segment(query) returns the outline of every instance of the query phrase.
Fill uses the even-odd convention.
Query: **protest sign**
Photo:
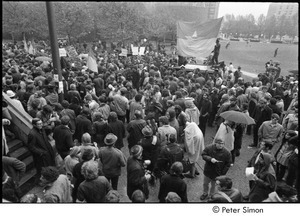
[[[132,55],[139,55],[139,48],[137,47],[132,47]]]
[[[122,47],[121,52],[119,55],[120,56],[127,56],[128,52],[128,50],[127,49],[123,49]]]
[[[65,48],[59,48],[59,56],[62,57],[66,57],[67,56],[67,52]]]
[[[139,51],[139,55],[144,55],[145,51],[145,47],[140,47]]]

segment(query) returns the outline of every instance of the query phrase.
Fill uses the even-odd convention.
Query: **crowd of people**
[[[28,54],[22,47],[2,45],[2,91],[11,99],[11,103],[20,111],[27,112],[32,118],[33,127],[28,136],[28,148],[32,153],[37,173],[37,183],[45,189],[43,199],[31,194],[22,197],[11,193],[17,180],[6,167],[2,167],[2,200],[13,202],[50,202],[54,203],[71,202],[120,202],[118,183],[122,167],[126,167],[127,181],[127,196],[133,202],[145,202],[149,196],[149,185],[160,183],[158,198],[160,202],[188,202],[186,178],[194,178],[201,173],[195,165],[201,157],[205,162],[203,180],[203,193],[198,201],[221,202],[229,202],[296,201],[295,196],[299,192],[298,177],[298,79],[292,76],[282,77],[278,72],[280,64],[269,61],[266,65],[266,71],[261,73],[250,82],[245,83],[240,66],[236,71],[231,62],[228,66],[223,62],[213,66],[211,70],[202,71],[198,69],[190,71],[177,67],[177,59],[164,53],[150,51],[141,56],[119,56],[116,50],[108,52],[100,46],[89,48],[94,50],[98,66],[98,72],[92,71],[87,67],[86,59],[80,59],[81,66],[76,66],[67,58],[61,58],[63,88],[59,87],[59,82],[54,79],[52,62],[35,60],[36,55]],[[254,167],[253,179],[249,181],[250,190],[249,195],[242,195],[238,189],[233,188],[232,180],[225,175],[240,154],[244,134],[253,135],[253,143],[248,146],[257,150],[247,166]],[[7,142],[15,138],[15,134],[9,127],[11,118],[3,106],[2,128],[5,133],[5,142],[2,142],[2,163],[18,172],[19,168],[9,161]],[[255,120],[255,125],[246,125],[223,119],[219,114],[231,110],[245,113]],[[204,144],[206,126],[215,127],[216,131],[212,144]],[[274,156],[271,151],[277,142],[281,144]],[[20,169],[24,174],[24,165]]]

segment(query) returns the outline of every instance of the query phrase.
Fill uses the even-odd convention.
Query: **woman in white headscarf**
[[[191,165],[190,172],[186,174],[185,173],[185,177],[190,178],[194,178],[195,176],[196,169],[195,164],[198,160],[199,157],[204,149],[204,138],[202,133],[200,129],[195,122],[186,122],[186,128],[184,129],[185,137],[185,144],[187,155],[188,155],[188,159]]]

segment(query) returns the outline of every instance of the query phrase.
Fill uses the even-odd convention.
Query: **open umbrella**
[[[42,61],[52,61],[52,59],[48,57],[44,56],[38,56],[40,57],[36,57],[35,60]]]
[[[250,125],[255,124],[255,122],[253,118],[252,118],[248,115],[242,112],[236,111],[227,111],[220,114],[220,116],[226,120],[232,121],[236,123],[238,123]]]

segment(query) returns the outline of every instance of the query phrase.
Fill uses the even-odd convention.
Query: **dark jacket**
[[[67,108],[68,109],[63,109],[60,114],[61,117],[65,115],[69,116],[70,120],[70,122],[68,126],[69,126],[72,133],[74,133],[76,128],[76,115],[74,110]]]
[[[75,132],[73,136],[73,139],[77,139],[81,144],[81,138],[84,133],[90,133],[88,134],[92,135],[92,124],[91,122],[86,116],[82,115],[78,115],[76,118],[76,128]]]
[[[54,166],[55,166],[55,154],[53,149],[51,145],[48,140],[48,139],[44,130],[38,130],[38,129],[34,127],[29,133],[28,137],[28,141],[27,146],[28,144],[28,149],[32,152],[34,159],[38,172],[40,172],[41,168],[41,167]]]
[[[260,106],[257,105],[254,110],[253,114],[253,118],[255,121],[257,126],[259,126],[265,121],[271,120],[272,110],[269,106],[266,106],[262,111],[260,107]]]
[[[204,149],[202,153],[202,157],[205,161],[204,171],[204,175],[214,180],[217,176],[224,175],[225,175],[230,167],[231,161],[231,154],[226,148],[218,149],[217,149],[215,144],[211,144]],[[219,161],[223,161],[221,162],[212,163],[210,159],[214,158]]]
[[[60,154],[63,159],[69,154],[70,148],[74,146],[73,142],[72,135],[71,131],[69,127],[62,125],[56,126],[53,132],[53,137],[55,141],[55,145],[58,152],[58,154]]]
[[[140,190],[145,194],[146,198],[147,199],[149,195],[148,183],[145,177],[145,170],[143,166],[143,162],[140,160],[136,159],[131,156],[130,156],[127,161],[127,194],[130,199],[134,191],[139,189]]]
[[[174,174],[167,174],[162,177],[160,186],[159,191],[158,198],[160,202],[165,202],[165,199],[167,195],[169,192],[173,192],[177,193],[179,197],[180,197],[182,202],[188,202],[187,193],[187,185],[184,180],[180,177]]]
[[[143,137],[142,130],[147,124],[145,120],[141,119],[138,119],[130,121],[128,125],[127,126],[127,130],[129,134],[127,139],[128,141],[128,147],[130,148],[137,144]]]
[[[101,121],[95,121],[92,125],[93,133],[92,137],[94,142],[96,142],[97,143],[99,147],[101,147],[105,145],[104,143],[104,139],[105,137],[108,133],[108,126],[107,122]]]
[[[108,133],[112,133],[118,137],[117,142],[116,140],[115,147],[119,149],[120,149],[124,146],[123,141],[124,136],[125,138],[125,127],[123,122],[119,120],[116,120],[116,121],[108,123]]]

